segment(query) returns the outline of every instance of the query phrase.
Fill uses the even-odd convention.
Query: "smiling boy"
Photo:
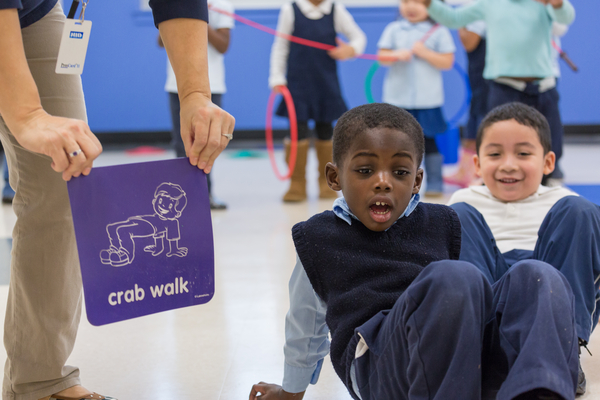
[[[302,399],[308,386],[317,382],[324,358],[329,352],[336,372],[354,399],[393,400],[416,398],[473,400],[487,398],[510,399],[569,399],[574,396],[577,373],[577,350],[572,308],[572,295],[565,279],[553,267],[541,262],[528,260],[519,264],[493,288],[477,268],[469,263],[456,260],[460,252],[460,223],[450,207],[419,202],[419,192],[424,172],[419,168],[424,152],[423,132],[417,121],[406,111],[388,104],[370,104],[351,109],[338,120],[333,137],[333,162],[326,167],[328,183],[333,190],[342,191],[344,196],[336,200],[332,211],[326,211],[294,226],[292,234],[298,258],[289,284],[290,308],[286,318],[286,333],[284,377],[282,386],[262,382],[253,386],[249,400]],[[525,340],[540,331],[548,332],[542,341]]]
[[[598,320],[597,303],[600,268],[600,211],[598,206],[562,187],[546,187],[541,185],[542,177],[552,172],[554,168],[555,156],[551,149],[550,128],[544,116],[532,107],[519,103],[509,103],[492,109],[479,126],[476,142],[477,153],[474,157],[475,168],[478,175],[482,177],[485,186],[475,186],[455,192],[449,202],[460,218],[462,229],[462,246],[460,259],[477,265],[491,283],[497,282],[520,260],[533,259],[543,261],[557,268],[568,280],[575,296],[577,334],[581,345],[587,344],[591,333]],[[580,368],[577,393],[584,394],[586,385],[585,376]]]

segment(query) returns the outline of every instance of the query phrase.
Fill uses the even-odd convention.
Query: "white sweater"
[[[534,250],[538,237],[538,231],[545,217],[555,203],[566,196],[577,196],[577,194],[564,187],[547,187],[540,185],[536,193],[523,200],[512,202],[504,202],[494,197],[486,186],[475,186],[459,190],[453,194],[449,201],[449,205],[456,203],[464,202],[474,207],[482,214],[494,237],[499,250],[504,253],[514,249]]]

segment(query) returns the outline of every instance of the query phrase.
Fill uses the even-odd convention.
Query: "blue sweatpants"
[[[538,239],[534,251],[515,250],[502,254],[498,249],[491,231],[484,218],[475,208],[465,203],[458,203],[451,206],[458,213],[462,229],[461,260],[468,261],[479,267],[490,283],[496,282],[507,273],[515,262],[526,259],[541,260],[555,267],[565,276],[570,285],[575,297],[577,333],[579,337],[587,342],[593,329],[597,325],[599,312],[597,306],[600,295],[599,289],[600,263],[600,207],[581,197],[567,196],[557,202],[547,214],[538,232]]]
[[[567,280],[552,266],[536,260],[528,260],[517,263],[493,286],[476,267],[467,262],[446,260],[430,263],[399,298],[392,309],[381,312],[355,331],[365,339],[369,347],[365,354],[354,360],[354,371],[362,400],[449,399],[473,400],[486,399],[510,399],[536,388],[547,388],[568,399],[574,399],[578,368],[578,351],[573,314],[574,300]]]

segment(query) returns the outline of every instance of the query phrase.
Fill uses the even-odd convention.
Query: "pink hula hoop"
[[[282,175],[278,169],[275,157],[273,144],[272,125],[274,101],[277,96],[277,93],[274,89],[271,93],[268,101],[266,117],[265,133],[266,143],[272,167],[277,178],[281,180],[286,180],[290,178],[293,173],[295,167],[297,155],[297,147],[298,137],[296,112],[291,94],[286,86],[280,86],[281,93],[283,96],[288,112],[290,128],[290,134],[291,140],[289,162],[289,169],[287,175]]]

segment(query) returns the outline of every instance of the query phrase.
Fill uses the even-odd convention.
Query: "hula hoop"
[[[294,170],[297,156],[297,121],[295,109],[291,94],[285,85],[280,87],[288,112],[291,142],[289,160],[289,172],[285,175],[281,174],[277,166],[274,151],[272,129],[272,124],[274,101],[277,96],[277,93],[274,89],[270,94],[267,107],[265,133],[266,143],[272,167],[276,176],[280,180],[286,180],[290,178]]]
[[[463,80],[465,87],[465,97],[461,106],[454,116],[447,121],[448,129],[457,128],[459,121],[468,110],[470,105],[472,94],[470,87],[468,75],[460,65],[454,62],[453,69],[456,70]],[[375,74],[378,70],[380,66],[378,62],[374,62],[368,71],[365,80],[365,95],[368,103],[375,103],[372,92],[372,81]]]
[[[378,69],[379,69],[380,65],[378,62],[374,62],[368,71],[366,77],[364,86],[365,88],[365,95],[368,103],[370,104],[375,103],[372,92],[372,81],[374,76]]]

